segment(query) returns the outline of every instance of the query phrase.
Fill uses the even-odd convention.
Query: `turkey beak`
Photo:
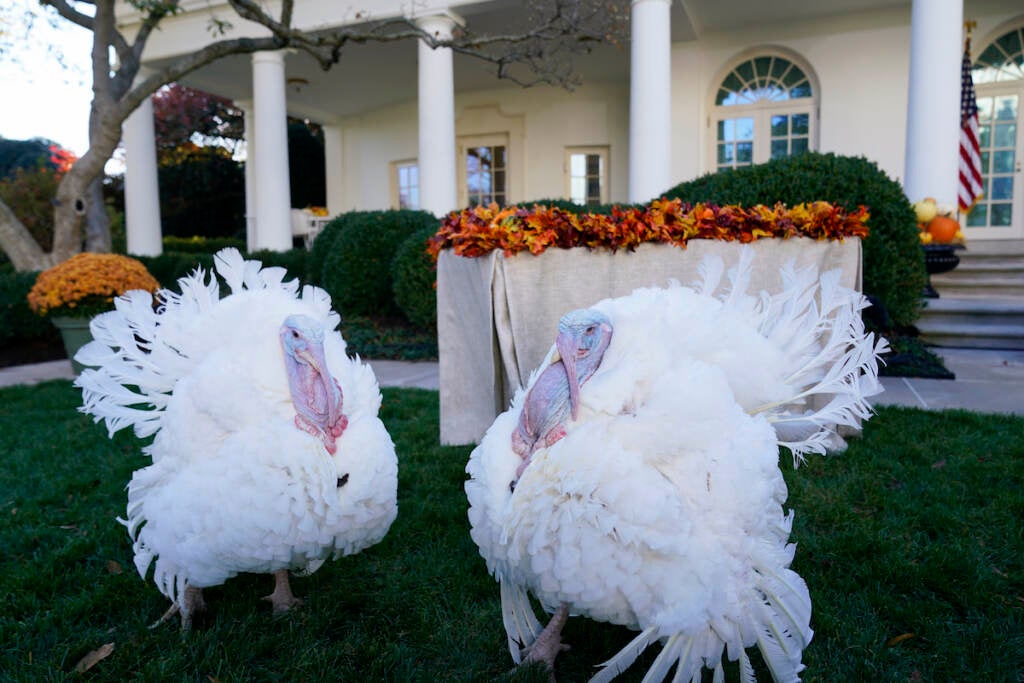
[[[560,357],[567,375],[571,416],[574,421],[578,416],[579,392],[578,374],[576,364],[577,340],[570,332],[562,332],[557,336],[555,344],[557,353]]]

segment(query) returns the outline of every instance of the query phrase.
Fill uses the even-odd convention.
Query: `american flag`
[[[958,204],[961,212],[967,213],[982,195],[983,190],[978,128],[978,110],[971,71],[970,45],[968,40],[966,45],[962,62],[961,86],[961,119]]]

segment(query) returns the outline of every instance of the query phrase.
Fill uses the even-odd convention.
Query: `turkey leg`
[[[273,612],[276,616],[282,614],[302,604],[302,601],[294,596],[290,588],[288,570],[284,569],[274,573],[275,581],[275,587],[273,592],[262,599],[272,602]]]
[[[569,605],[563,602],[556,611],[549,622],[531,646],[523,663],[536,662],[544,662],[551,673],[550,680],[554,680],[554,660],[560,652],[569,649],[569,646],[561,643],[561,632],[568,619],[569,613]]]
[[[171,607],[164,613],[158,621],[152,624],[149,628],[154,629],[171,619],[176,614],[180,613],[181,617],[181,626],[182,630],[186,631],[190,630],[192,623],[192,618],[195,613],[204,611],[206,607],[201,588],[186,585],[183,597],[184,608],[182,609],[177,602],[172,603]]]

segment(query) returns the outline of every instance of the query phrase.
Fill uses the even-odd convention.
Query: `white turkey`
[[[876,359],[888,346],[864,331],[859,311],[867,304],[861,294],[838,285],[838,270],[819,276],[815,269],[783,268],[780,294],[746,293],[754,252],[744,248],[738,266],[729,272],[730,286],[720,286],[725,266],[710,256],[700,266],[701,281],[689,287],[646,288],[563,316],[553,350],[471,454],[466,485],[472,537],[500,586],[502,614],[513,661],[544,661],[551,669],[561,647],[560,631],[569,616],[578,615],[639,630],[639,636],[597,669],[592,681],[609,681],[632,664],[647,646],[660,640],[662,647],[643,681],[680,681],[700,681],[705,667],[717,682],[724,679],[723,661],[738,660],[743,681],[755,680],[748,648],[757,646],[776,683],[798,681],[803,650],[811,638],[809,593],[803,580],[789,568],[796,547],[788,542],[793,516],[782,509],[788,493],[779,466],[779,444],[793,450],[794,460],[843,445],[836,428],[857,425],[872,412],[865,398],[880,392]],[[532,611],[530,593],[553,618],[544,628]]]
[[[276,587],[268,597],[276,614],[299,604],[291,591],[287,572],[312,573],[327,559],[355,553],[382,540],[396,516],[397,462],[391,438],[377,415],[381,401],[380,389],[370,367],[346,355],[346,343],[335,329],[339,321],[324,290],[284,281],[285,271],[244,260],[237,250],[225,249],[215,256],[216,269],[231,291],[221,299],[218,279],[211,273],[208,282],[201,269],[179,281],[181,293],[160,290],[157,310],[148,292],[132,291],[115,301],[116,310],[98,317],[90,326],[94,339],[75,356],[87,368],[75,382],[83,390],[83,411],[105,421],[110,435],[130,425],[138,437],[155,436],[144,450],[153,463],[136,471],[129,484],[125,525],[133,542],[135,565],[144,580],[153,567],[153,582],[173,602],[164,619],[180,612],[183,628],[189,628],[194,613],[204,607],[202,588],[219,585],[241,572],[274,574]]]

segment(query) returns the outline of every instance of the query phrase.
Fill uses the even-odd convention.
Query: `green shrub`
[[[298,248],[283,252],[263,250],[247,254],[245,258],[259,260],[265,267],[284,267],[288,274],[285,280],[298,279],[302,284],[310,283],[307,274],[307,263],[310,252],[303,248]]]
[[[832,154],[806,153],[796,156],[774,160],[767,163],[703,176],[670,189],[665,196],[693,203],[701,202],[744,205],[784,203],[791,206],[803,202],[824,200],[851,210],[862,204],[870,209],[870,235],[863,241],[864,291],[881,301],[894,324],[901,326],[912,325],[919,315],[922,289],[926,280],[915,215],[899,184],[891,179],[872,162],[862,157],[849,157]]]
[[[246,247],[245,240],[236,238],[224,237],[206,237],[200,236],[182,237],[170,235],[162,237],[163,252],[200,253],[212,254],[224,248],[233,247],[243,252]]]
[[[38,272],[16,272],[8,268],[0,269],[0,345],[16,339],[31,339],[43,336],[51,332],[52,326],[49,321],[33,313],[28,305],[26,296],[35,282]]]
[[[60,179],[55,172],[45,167],[35,169],[17,168],[10,177],[0,181],[0,197],[29,232],[43,251],[49,252],[52,248],[54,225],[54,209],[53,200],[56,195]]]
[[[427,329],[434,329],[436,325],[436,264],[426,250],[426,241],[436,233],[436,226],[419,229],[411,235],[399,246],[391,265],[394,300],[405,316],[413,323]]]
[[[212,254],[202,253],[166,252],[158,256],[132,256],[144,264],[149,271],[162,287],[178,291],[177,280],[190,274],[201,266],[207,271],[213,268],[214,260]]]
[[[631,206],[641,206],[622,203],[622,204],[581,205],[569,200],[562,198],[549,198],[547,199],[541,199],[517,202],[515,206],[529,209],[536,205],[542,205],[563,210],[568,213],[575,214],[585,213],[602,214],[607,215],[612,213],[613,207],[627,208]]]
[[[391,263],[400,244],[412,233],[428,227],[437,228],[439,220],[425,211],[390,210],[338,217],[343,223],[325,259],[322,278],[319,284],[330,293],[335,308],[342,316],[357,315],[386,315],[399,313],[392,294]]]
[[[380,212],[368,211],[353,211],[336,216],[322,228],[313,243],[307,263],[307,277],[313,282],[319,285],[324,281],[324,269],[328,254],[333,253],[335,243],[343,227],[351,222],[366,220]]]

